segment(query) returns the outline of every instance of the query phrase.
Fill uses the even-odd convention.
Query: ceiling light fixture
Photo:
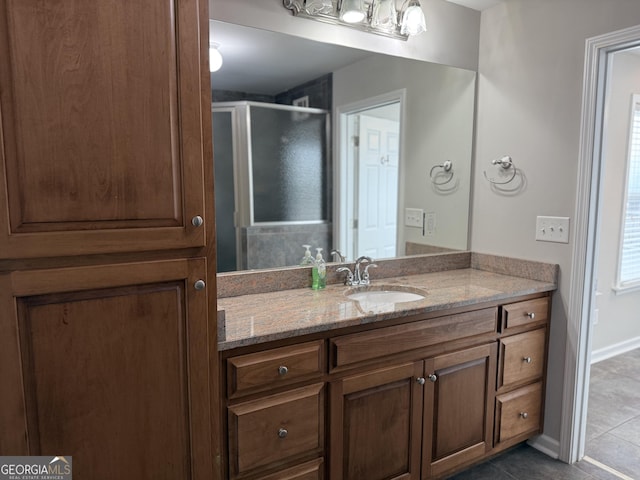
[[[284,7],[291,11],[293,15],[315,20],[331,24],[348,26],[359,30],[394,38],[406,40],[411,36],[424,32],[426,28],[424,13],[418,0],[283,0]],[[397,8],[400,3],[401,8]]]
[[[223,60],[222,56],[219,50],[220,45],[217,43],[211,43],[209,47],[209,62],[210,72],[215,72],[219,70],[222,66]]]

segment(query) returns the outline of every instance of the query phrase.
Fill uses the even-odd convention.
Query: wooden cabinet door
[[[414,362],[381,369],[337,380],[331,384],[330,466],[329,478],[337,480],[420,479],[420,455],[423,387],[417,381],[422,375],[422,362]]]
[[[0,419],[0,451],[4,455],[72,455],[74,480],[145,479],[182,479],[203,480],[212,478],[210,414],[209,407],[209,362],[206,287],[197,291],[193,284],[206,275],[206,260],[193,259],[19,272],[0,275]]]
[[[492,448],[493,418],[493,403],[495,396],[497,345],[493,343],[432,358],[425,361],[425,371],[426,377],[424,405],[423,478],[439,478],[442,473],[481,457]]]
[[[205,217],[203,172],[205,144],[209,137],[209,106],[202,99],[209,86],[202,38],[208,33],[206,0],[0,0],[0,258],[26,258],[196,247],[205,245],[205,228],[192,225],[193,216]]]

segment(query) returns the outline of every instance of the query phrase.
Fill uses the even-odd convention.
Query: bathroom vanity
[[[221,403],[226,442],[226,476],[230,479],[310,479],[353,480],[442,478],[542,432],[545,376],[550,314],[550,294],[556,288],[555,279],[535,280],[473,268],[458,269],[379,279],[372,284],[379,290],[406,290],[426,292],[423,299],[408,302],[367,304],[346,298],[351,288],[335,284],[320,292],[298,289],[219,298],[219,308],[225,309],[224,331],[219,332]]]

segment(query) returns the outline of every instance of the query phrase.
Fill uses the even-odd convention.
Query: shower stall
[[[247,101],[212,103],[218,267],[218,272],[297,265],[305,250],[300,246],[307,244],[323,248],[327,255],[332,240],[331,209],[330,116],[327,110]]]

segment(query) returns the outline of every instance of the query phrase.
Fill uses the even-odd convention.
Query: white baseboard
[[[630,351],[640,347],[640,337],[636,337],[631,339],[623,341],[623,342],[596,350],[592,350],[591,355],[591,365],[599,362]]]
[[[543,434],[530,439],[527,443],[534,448],[552,458],[559,459],[560,445],[559,441],[553,438]]]

